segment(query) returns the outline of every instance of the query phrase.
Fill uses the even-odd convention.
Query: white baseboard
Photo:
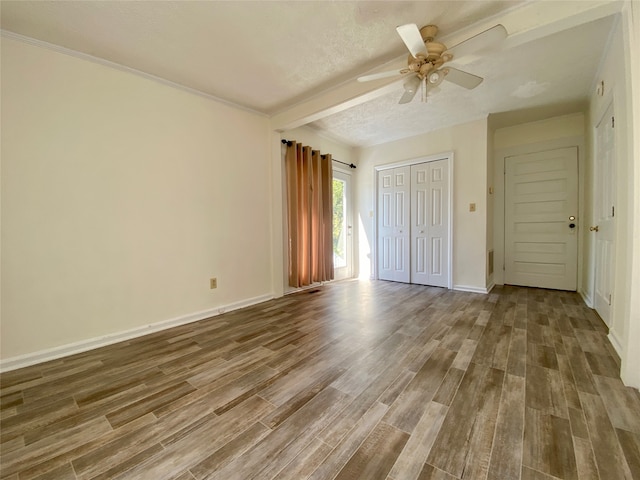
[[[473,286],[461,285],[454,285],[452,290],[460,291],[476,293],[488,294],[491,289],[492,289],[494,285],[491,285],[490,288],[486,288]]]
[[[232,311],[267,301],[275,298],[273,294],[268,294],[233,303],[159,322],[138,327],[125,331],[113,333],[35,352],[0,360],[0,372],[5,372],[53,360],[94,349],[146,335],[163,330],[216,316],[228,311]]]
[[[593,300],[591,296],[586,292],[582,289],[581,288],[578,292],[582,298],[585,304],[590,308],[594,308]]]
[[[608,338],[611,344],[620,358],[622,358],[623,349],[620,341],[612,330],[610,330],[608,336]]]

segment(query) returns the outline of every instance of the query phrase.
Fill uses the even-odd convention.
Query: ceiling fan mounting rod
[[[426,25],[420,29],[420,34],[425,42],[426,43],[434,42],[433,41],[436,36],[438,32],[438,27],[434,25]]]

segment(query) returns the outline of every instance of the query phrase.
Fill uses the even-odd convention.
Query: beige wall
[[[555,117],[539,121],[516,125],[498,129],[495,131],[494,142],[494,150],[500,150],[529,144],[540,143],[570,137],[582,136],[584,133],[584,115],[580,112],[577,113]]]
[[[421,157],[453,151],[454,155],[453,229],[453,288],[465,288],[484,291],[486,287],[486,259],[487,177],[487,120],[478,120],[442,130],[381,145],[360,149],[358,153],[357,200],[357,222],[359,226],[359,250],[360,276],[367,278],[373,274],[373,255],[375,243],[375,224],[372,215],[375,209],[375,167]],[[476,203],[476,212],[469,212],[469,203]]]
[[[2,359],[18,356],[188,316],[272,294],[270,210],[270,155],[268,119],[142,77],[3,37],[2,46]],[[218,277],[218,290],[209,290],[209,277]]]

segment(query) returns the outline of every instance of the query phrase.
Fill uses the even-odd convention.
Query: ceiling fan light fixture
[[[445,69],[440,69],[442,70],[436,70],[428,74],[427,79],[428,82],[430,86],[437,86],[441,84],[443,80],[447,73]]]

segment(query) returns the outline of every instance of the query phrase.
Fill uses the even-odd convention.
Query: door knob
[[[593,231],[598,232],[599,230],[599,226],[592,226],[588,229],[591,231]]]

